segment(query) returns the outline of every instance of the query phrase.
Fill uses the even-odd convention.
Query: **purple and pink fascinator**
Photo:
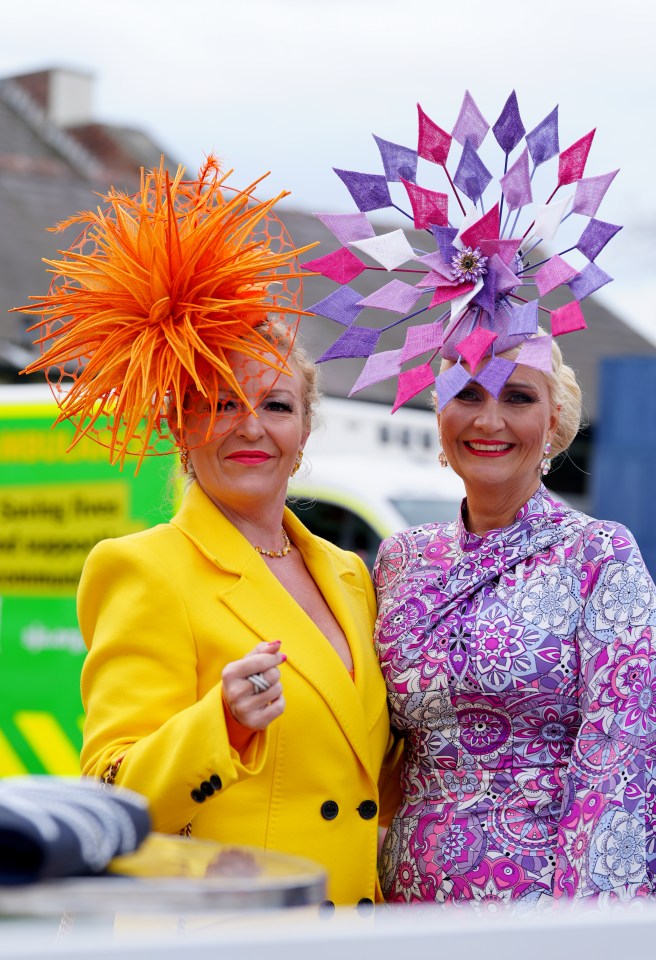
[[[467,91],[451,134],[440,127],[419,106],[417,147],[407,147],[376,137],[383,173],[363,173],[335,168],[359,211],[345,214],[315,214],[342,245],[335,251],[302,265],[339,285],[329,296],[307,308],[310,313],[329,318],[343,328],[341,334],[317,362],[343,358],[363,358],[366,362],[350,394],[395,376],[398,384],[393,411],[431,385],[436,389],[439,410],[474,379],[496,397],[518,363],[551,371],[551,339],[586,327],[581,302],[613,279],[596,264],[597,257],[621,227],[597,218],[597,211],[617,171],[584,177],[594,129],[563,150],[559,148],[558,107],[527,133],[513,90],[492,129]],[[400,229],[375,229],[367,215],[374,211],[395,211],[405,218]],[[378,290],[365,296],[357,290],[357,277],[371,270],[382,279]],[[382,349],[387,331],[405,324],[405,343],[397,349]],[[503,158],[501,175],[490,173],[485,149],[489,147]],[[455,363],[436,377],[434,367],[442,357]],[[539,316],[545,317],[548,336],[536,337]],[[514,362],[501,355],[515,346],[520,349]],[[417,248],[417,230],[426,238]],[[556,307],[550,295],[559,290]],[[537,194],[538,182],[544,186],[544,194]]]

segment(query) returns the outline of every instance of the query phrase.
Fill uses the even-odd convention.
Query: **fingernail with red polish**
[[[280,645],[281,641],[280,640],[277,640],[273,641],[267,642],[267,645],[271,646]]]
[[[287,655],[283,654],[281,654],[281,662],[283,662],[287,661],[288,658]]]

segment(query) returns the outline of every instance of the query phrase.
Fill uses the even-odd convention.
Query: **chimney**
[[[42,71],[11,77],[12,81],[22,87],[44,112],[48,120],[60,127],[64,127],[90,123],[92,112],[92,98],[93,74],[65,68],[52,68]]]

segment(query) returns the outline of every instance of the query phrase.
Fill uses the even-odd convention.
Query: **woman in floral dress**
[[[536,901],[548,897],[634,897],[656,891],[654,750],[656,735],[655,589],[631,533],[618,523],[595,520],[554,500],[540,482],[551,457],[565,451],[578,431],[581,410],[580,389],[554,341],[552,375],[518,364],[496,399],[474,379],[445,406],[438,419],[444,456],[464,481],[467,495],[458,518],[450,523],[427,524],[389,538],[381,547],[375,571],[379,607],[376,640],[391,706],[392,723],[405,739],[402,802],[386,837],[381,860],[382,887],[389,901]]]

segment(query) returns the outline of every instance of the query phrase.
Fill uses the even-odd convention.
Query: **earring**
[[[448,461],[446,456],[443,450],[440,450],[438,457],[438,462],[442,468],[448,468]]]
[[[181,445],[179,449],[180,451],[180,461],[182,472],[187,475],[189,471],[189,450],[187,446]]]
[[[291,477],[295,476],[301,466],[303,458],[303,451],[299,450],[293,467],[291,473]]]
[[[543,452],[544,456],[540,463],[539,469],[542,476],[546,476],[549,472],[551,468],[551,461],[548,456],[551,451],[551,443],[546,441]]]

